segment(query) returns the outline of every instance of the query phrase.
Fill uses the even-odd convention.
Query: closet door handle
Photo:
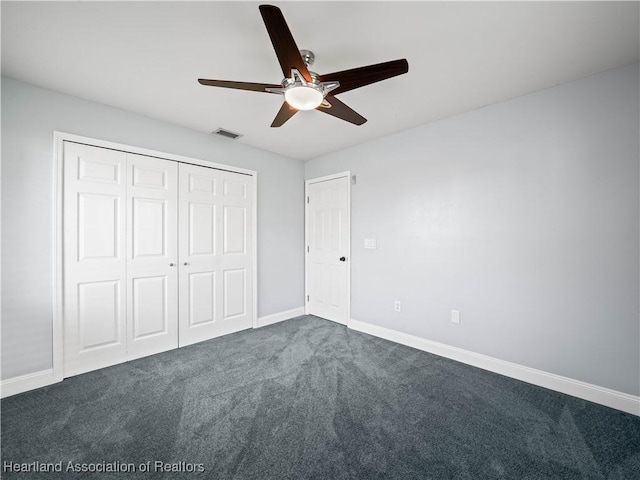
[[[182,265],[187,266],[190,264],[188,262],[183,262],[185,263]]]
[[[170,263],[169,266],[172,267],[174,266],[174,263]]]

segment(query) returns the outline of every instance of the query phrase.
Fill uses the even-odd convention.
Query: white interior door
[[[179,343],[183,346],[252,327],[253,321],[252,212],[252,176],[181,163],[179,172],[180,186],[179,217],[179,278]]]
[[[127,360],[157,353],[178,347],[178,297],[177,234],[178,166],[176,162],[127,153],[127,294]]]
[[[307,238],[306,307],[307,313],[347,325],[349,313],[349,276],[350,230],[349,201],[350,175],[348,173],[335,177],[307,181],[307,202],[306,208],[307,222]]]
[[[65,376],[71,376],[126,361],[126,153],[66,142],[64,146],[64,236],[65,247],[64,266],[64,350]]]

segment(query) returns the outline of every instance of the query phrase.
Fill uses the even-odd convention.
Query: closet
[[[66,141],[64,145],[63,213],[64,301],[64,377],[70,376],[202,341],[251,327],[253,323],[253,176],[245,174]]]

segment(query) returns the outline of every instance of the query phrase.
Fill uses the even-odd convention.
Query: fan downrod
[[[303,61],[307,67],[309,67],[313,65],[315,58],[313,51],[303,49],[299,51]]]

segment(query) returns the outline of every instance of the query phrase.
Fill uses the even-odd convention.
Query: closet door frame
[[[53,131],[54,175],[52,214],[53,225],[52,240],[53,249],[52,284],[53,309],[52,313],[53,353],[53,366],[51,374],[40,386],[62,381],[64,376],[64,276],[63,198],[64,170],[64,141],[72,142],[152,157],[211,168],[251,176],[252,180],[251,184],[253,201],[251,222],[252,228],[252,260],[253,280],[252,285],[253,291],[251,307],[253,311],[252,328],[258,328],[257,306],[257,172],[242,168],[149,149],[122,144],[58,131]]]

